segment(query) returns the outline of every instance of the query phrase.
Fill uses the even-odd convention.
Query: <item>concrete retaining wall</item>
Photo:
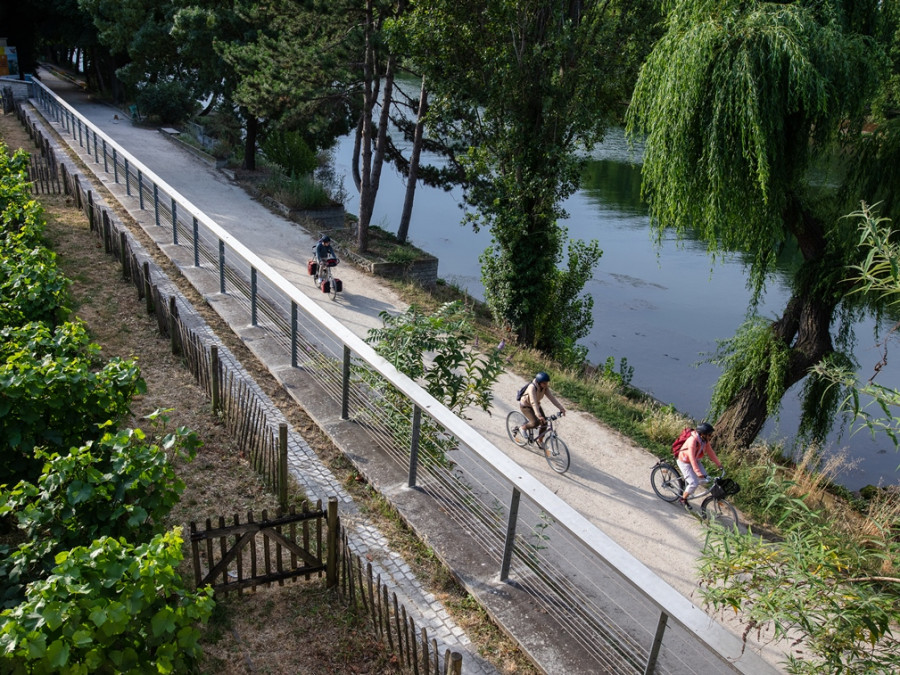
[[[369,260],[351,251],[343,251],[341,255],[352,260],[354,264],[374,275],[385,278],[406,280],[414,282],[426,288],[435,287],[438,277],[438,269],[439,259],[433,256],[425,255],[409,263],[379,262]]]
[[[268,206],[293,221],[305,225],[311,225],[323,230],[333,231],[345,227],[345,211],[343,205],[338,205],[309,209],[295,209],[287,206],[270,197],[263,195],[259,198]]]

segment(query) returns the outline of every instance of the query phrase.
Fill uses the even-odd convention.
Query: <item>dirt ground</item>
[[[59,266],[72,282],[71,292],[75,314],[85,321],[105,357],[136,358],[148,391],[134,401],[132,426],[147,426],[141,418],[158,409],[167,410],[171,426],[185,426],[195,431],[204,443],[194,462],[179,465],[179,474],[187,487],[180,503],[171,514],[171,526],[180,526],[227,514],[276,509],[276,501],[259,480],[222,425],[210,413],[209,400],[158,331],[155,318],[147,314],[133,287],[122,280],[120,266],[111,258],[97,254],[101,244],[90,232],[87,220],[66,196],[39,195],[48,222],[47,239],[57,253]],[[313,580],[236,596],[220,602],[206,632],[202,673],[399,673],[395,659],[375,638],[365,620],[346,610],[335,596],[324,589],[324,582]],[[503,673],[536,672],[519,649],[502,634],[430,554],[383,505],[309,418],[294,404],[227,327],[210,311],[163,257],[157,261],[259,383],[315,451],[330,466],[436,596],[440,598],[487,658]],[[20,147],[32,152],[32,142],[13,114],[0,115],[0,137],[11,151]],[[124,222],[131,222],[126,212],[115,209]],[[143,240],[148,251],[156,250],[149,241]],[[131,231],[144,240],[139,227]],[[187,562],[182,573],[190,580]]]

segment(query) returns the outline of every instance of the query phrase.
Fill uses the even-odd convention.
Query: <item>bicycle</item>
[[[566,472],[570,465],[570,453],[567,445],[558,435],[553,422],[563,416],[558,413],[547,417],[547,429],[543,438],[543,451],[546,461],[555,472],[562,474]],[[519,448],[538,443],[534,434],[535,429],[521,430],[521,426],[527,423],[527,418],[519,411],[513,410],[508,414],[506,422],[508,436]]]
[[[338,260],[334,258],[329,258],[320,265],[316,265],[317,271],[312,274],[312,279],[317,288],[319,288],[325,293],[329,294],[332,300],[335,300],[337,293],[342,291],[342,283],[340,279],[336,279],[333,275],[333,267],[338,264]]]
[[[724,497],[736,494],[740,488],[735,481],[725,478],[725,470],[722,468],[720,475],[715,477],[688,498],[688,502],[703,498],[700,507],[700,519],[705,520],[715,520],[728,529],[732,529],[740,524],[736,508]],[[654,491],[659,498],[670,503],[677,501],[684,493],[685,481],[677,467],[661,459],[651,470],[650,480]]]

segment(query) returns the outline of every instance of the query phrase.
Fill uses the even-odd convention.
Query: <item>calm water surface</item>
[[[651,235],[646,207],[640,200],[640,172],[620,130],[612,130],[606,141],[592,153],[582,189],[564,204],[569,216],[563,223],[572,238],[597,239],[604,253],[586,289],[594,298],[594,327],[585,340],[591,362],[625,358],[634,369],[633,384],[698,419],[705,417],[719,368],[701,362],[716,349],[716,341],[731,337],[745,317],[749,295],[744,268],[736,255],[712,263],[702,243],[690,240],[678,243],[669,237],[656,248]],[[462,226],[461,191],[449,192],[418,186],[410,230],[411,242],[439,258],[439,276],[483,300],[478,257],[491,243],[489,233]],[[887,438],[872,439],[866,430],[855,434],[831,434],[829,453],[845,448],[856,465],[839,476],[839,482],[853,490],[870,483],[898,483],[900,456]],[[372,223],[392,232],[397,230],[405,192],[405,181],[391,168],[385,168]],[[794,393],[788,393],[779,424],[771,420],[764,431],[766,439],[792,441],[800,409]],[[857,358],[867,376],[881,355],[872,336],[873,320],[857,326]],[[759,309],[764,316],[779,316],[789,295],[781,275],[770,283]],[[343,139],[335,151],[335,162],[351,193],[346,205],[351,212],[358,213],[358,199],[349,176],[352,140]],[[882,384],[900,388],[900,373],[889,365],[878,378]]]

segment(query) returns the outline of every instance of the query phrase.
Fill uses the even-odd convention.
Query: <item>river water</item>
[[[731,337],[744,319],[749,299],[745,269],[737,255],[711,261],[702,242],[665,238],[657,248],[651,235],[646,205],[640,200],[640,170],[620,128],[611,130],[605,141],[591,153],[581,189],[564,204],[568,217],[563,223],[571,238],[597,239],[604,253],[586,290],[594,299],[594,326],[584,341],[591,363],[602,363],[611,355],[618,364],[623,357],[634,370],[632,384],[699,420],[705,417],[719,368],[702,361],[716,349],[717,341]],[[478,257],[491,243],[489,231],[476,232],[462,225],[461,190],[446,191],[418,186],[408,238],[417,246],[439,258],[439,276],[483,300]],[[900,455],[886,436],[873,439],[866,430],[831,434],[826,452],[846,451],[852,463],[838,478],[838,482],[853,490],[868,484],[898,483]],[[396,233],[405,194],[405,182],[392,167],[384,167],[372,223],[388,231]],[[770,421],[762,433],[765,438],[791,445],[800,410],[796,392],[788,392],[779,421]],[[858,324],[856,357],[867,378],[881,355],[873,335],[874,319]],[[348,189],[347,209],[358,213],[358,198],[350,178],[352,139],[344,137],[335,149],[335,167]],[[779,316],[789,298],[784,275],[780,271],[769,284],[758,311],[768,317]],[[881,384],[900,388],[900,372],[888,365],[877,378]]]

